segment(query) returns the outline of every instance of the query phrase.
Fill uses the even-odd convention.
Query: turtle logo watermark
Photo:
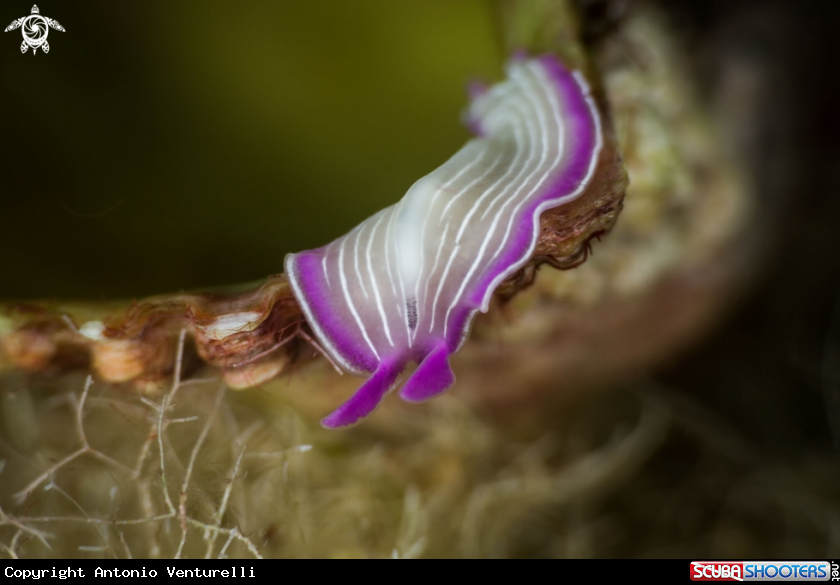
[[[47,39],[49,27],[62,32],[66,30],[55,20],[40,15],[38,5],[33,5],[30,15],[15,20],[3,31],[6,32],[22,27],[23,42],[20,47],[22,53],[26,53],[27,49],[31,47],[34,55],[39,47],[44,53],[48,53],[50,48]]]

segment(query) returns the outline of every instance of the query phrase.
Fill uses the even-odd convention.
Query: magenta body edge
[[[528,61],[532,70],[539,70],[550,87],[538,90],[555,92],[563,122],[563,146],[568,148],[560,169],[551,168],[544,184],[532,194],[517,216],[503,251],[487,265],[481,276],[462,296],[449,317],[445,335],[438,330],[425,335],[415,335],[413,344],[395,343],[394,336],[373,341],[362,318],[374,320],[384,309],[378,291],[375,299],[366,289],[387,278],[370,275],[369,279],[359,276],[365,295],[361,296],[356,288],[340,287],[350,278],[342,274],[332,274],[327,268],[335,265],[335,248],[342,238],[327,246],[286,256],[285,267],[293,292],[316,336],[333,359],[345,370],[354,374],[373,374],[347,402],[323,421],[324,426],[332,428],[353,424],[374,410],[384,396],[396,385],[399,375],[410,361],[420,365],[403,386],[401,397],[412,402],[426,400],[450,387],[455,379],[448,362],[449,355],[458,351],[467,338],[476,313],[487,310],[493,293],[500,283],[527,263],[535,248],[539,232],[539,217],[543,211],[573,201],[583,192],[594,174],[602,144],[600,118],[586,83],[579,73],[570,71],[553,55],[544,55]],[[408,314],[403,307],[388,305],[386,319],[397,321]],[[481,120],[467,115],[469,124],[482,140],[485,135]],[[343,238],[362,238],[355,230]],[[357,308],[342,290],[357,298]],[[455,283],[464,275],[449,274]],[[381,331],[381,326],[371,325],[371,331]],[[410,305],[411,299],[406,296],[402,301]]]

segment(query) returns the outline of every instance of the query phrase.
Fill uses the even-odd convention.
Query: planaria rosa
[[[545,55],[534,58],[515,57],[507,66],[508,79],[474,95],[467,112],[467,123],[478,135],[435,171],[418,180],[398,203],[375,214],[346,235],[321,248],[288,255],[284,264],[292,290],[321,345],[345,371],[370,377],[351,398],[321,422],[329,429],[353,424],[373,411],[411,361],[420,365],[401,388],[400,397],[411,402],[424,401],[450,388],[456,379],[449,365],[449,356],[458,351],[467,338],[477,311],[486,312],[496,287],[525,264],[533,254],[539,234],[539,217],[543,211],[569,203],[582,194],[593,177],[602,145],[601,125],[598,111],[582,74],[568,70],[555,56]]]

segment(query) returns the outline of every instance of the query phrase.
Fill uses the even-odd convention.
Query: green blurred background
[[[290,2],[165,1],[38,3],[42,15],[58,20],[68,32],[49,32],[50,54],[20,54],[21,29],[0,35],[0,102],[2,109],[2,184],[0,188],[0,298],[121,298],[248,281],[281,271],[284,254],[328,243],[379,209],[398,201],[413,181],[437,167],[469,137],[457,119],[466,102],[465,87],[469,78],[498,78],[503,57],[497,42],[492,4],[481,0],[401,2],[374,0]],[[5,2],[0,17],[4,24],[31,12],[30,2]]]

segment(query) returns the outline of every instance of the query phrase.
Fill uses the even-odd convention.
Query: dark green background
[[[478,0],[403,2],[376,0],[290,2],[180,0],[115,2],[39,2],[41,14],[58,20],[68,32],[49,31],[50,54],[20,54],[21,29],[0,35],[0,165],[0,298],[117,298],[247,281],[281,271],[284,254],[328,243],[379,209],[398,201],[413,181],[437,167],[469,137],[459,120],[469,77],[498,77],[503,56],[498,46],[492,4]],[[31,1],[4,2],[0,10],[2,26],[30,12]]]

